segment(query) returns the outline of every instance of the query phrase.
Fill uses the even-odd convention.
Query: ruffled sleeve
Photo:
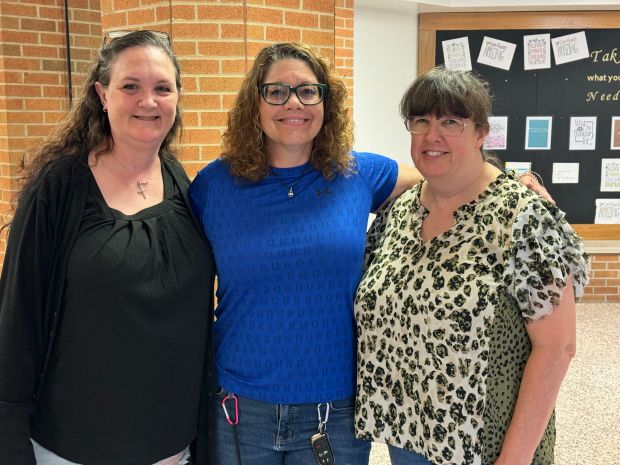
[[[529,320],[536,320],[552,312],[554,307],[560,303],[569,275],[573,276],[573,284],[576,297],[581,297],[587,284],[590,265],[581,240],[567,222],[563,212],[549,202],[537,200],[527,204],[516,217],[512,229],[512,247],[510,248],[504,278],[509,293],[515,297],[521,309],[523,317]]]

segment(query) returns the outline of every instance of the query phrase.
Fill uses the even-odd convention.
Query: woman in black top
[[[189,210],[186,197],[188,180],[170,145],[181,127],[179,109],[180,73],[166,33],[138,31],[107,38],[87,81],[83,97],[53,135],[37,152],[22,190],[9,236],[0,286],[0,464],[33,465],[45,459],[50,463],[109,464],[182,464],[187,462],[189,447],[197,434],[200,406],[207,408],[212,385],[210,344],[214,266],[211,251]],[[206,463],[206,449],[201,446],[193,463]]]

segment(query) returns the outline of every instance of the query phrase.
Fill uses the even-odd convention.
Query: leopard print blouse
[[[422,222],[428,212],[420,203],[421,183],[405,193],[380,213],[369,230],[366,253],[366,272],[357,292],[355,307],[358,329],[357,397],[355,427],[358,438],[383,442],[422,454],[436,465],[491,464],[497,458],[516,400],[520,382],[531,348],[525,328],[525,320],[536,320],[551,312],[560,301],[569,274],[573,275],[576,296],[581,296],[588,277],[588,262],[580,240],[565,220],[562,212],[517,182],[512,174],[501,174],[476,200],[455,211],[455,225],[446,232],[426,242],[421,239]],[[536,465],[553,464],[554,422],[552,417],[533,460]]]

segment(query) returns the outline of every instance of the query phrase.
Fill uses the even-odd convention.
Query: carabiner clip
[[[324,433],[326,425],[328,420],[329,414],[330,405],[329,402],[325,402],[327,403],[319,403],[317,406],[317,413],[319,422],[318,429],[320,433]],[[325,405],[325,414],[324,419],[321,412],[321,407]]]
[[[228,393],[227,396],[222,399],[221,404],[225,414],[227,420],[229,424],[233,426],[237,425],[239,420],[238,417],[238,400],[236,395],[232,393]],[[232,420],[227,409],[226,404],[228,400],[233,400],[234,404],[234,409],[235,413],[234,416],[234,420]]]

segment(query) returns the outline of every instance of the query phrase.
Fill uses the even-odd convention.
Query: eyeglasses
[[[404,122],[406,129],[413,134],[422,135],[428,133],[433,125],[438,125],[439,129],[439,134],[443,136],[457,136],[461,135],[466,127],[475,124],[471,122],[465,122],[464,120],[457,118],[447,118],[441,119],[437,122],[433,123],[428,119],[423,117],[407,117]]]
[[[117,30],[115,31],[109,31],[105,33],[102,44],[102,48],[104,48],[108,45],[114,40],[125,36],[131,33],[138,32],[147,32],[152,34],[158,38],[166,42],[169,47],[171,44],[171,39],[168,33],[163,31],[151,30]]]
[[[327,89],[327,85],[318,83],[307,84],[303,84],[293,87],[289,85],[281,83],[265,83],[259,85],[259,90],[262,97],[266,103],[273,105],[284,105],[289,99],[292,93],[295,93],[299,101],[304,105],[317,105],[321,102]]]

